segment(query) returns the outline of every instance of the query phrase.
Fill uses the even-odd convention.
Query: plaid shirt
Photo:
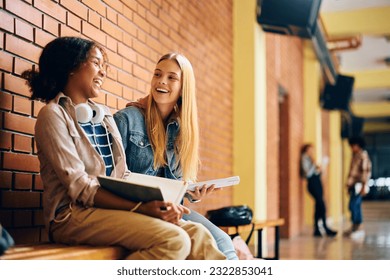
[[[354,154],[351,163],[347,181],[347,185],[349,188],[360,182],[364,185],[366,185],[371,176],[371,162],[369,157],[367,151],[363,150],[362,151]]]

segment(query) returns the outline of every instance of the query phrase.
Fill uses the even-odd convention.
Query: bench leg
[[[265,259],[275,260],[279,260],[279,247],[280,231],[279,226],[276,226],[275,229],[275,237],[274,250],[274,254],[275,254],[273,258],[267,258]],[[263,229],[259,229],[257,235],[258,240],[257,249],[257,258],[262,258],[262,235]]]
[[[263,229],[258,229],[260,230],[257,230],[257,258],[262,258],[262,233]]]
[[[275,255],[274,259],[277,260],[279,260],[279,239],[280,237],[279,226],[276,226],[275,229]]]

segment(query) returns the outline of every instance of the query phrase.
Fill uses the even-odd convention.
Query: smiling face
[[[90,51],[87,60],[83,63],[74,71],[70,74],[67,85],[65,88],[64,93],[72,99],[73,103],[77,104],[88,101],[86,99],[97,97],[100,93],[102,85],[106,76],[106,72],[105,68],[106,66],[104,57],[101,51],[97,47],[93,47]]]
[[[173,109],[178,100],[181,95],[182,81],[182,72],[178,64],[173,60],[169,60],[167,59],[162,61],[157,64],[154,73],[151,83],[151,92],[153,99],[156,103],[159,109],[163,114],[170,113]]]

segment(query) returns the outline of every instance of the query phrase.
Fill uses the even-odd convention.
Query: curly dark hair
[[[365,149],[366,145],[366,143],[363,137],[352,137],[348,139],[348,142],[350,146],[354,145],[358,145],[361,149]]]
[[[105,62],[107,61],[107,55],[103,47],[93,41],[77,37],[59,37],[48,43],[44,48],[39,59],[39,71],[33,69],[27,70],[22,73],[22,77],[25,78],[32,94],[31,99],[43,101],[47,103],[54,98],[59,92],[63,91],[68,81],[69,74],[76,69],[87,60],[90,50],[95,47],[99,49],[102,52]]]

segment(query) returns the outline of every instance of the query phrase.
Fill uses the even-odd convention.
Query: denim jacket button
[[[141,141],[139,142],[140,146],[144,146],[144,145],[143,141]]]

